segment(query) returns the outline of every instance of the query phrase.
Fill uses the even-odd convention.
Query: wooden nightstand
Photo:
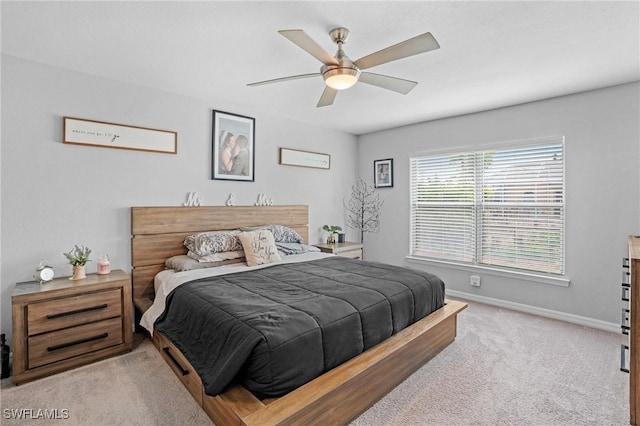
[[[328,244],[319,244],[314,246],[318,248],[323,252],[328,253],[332,253],[340,256],[352,258],[357,259],[362,259],[363,244],[359,243],[347,242],[342,243]]]
[[[13,383],[18,384],[90,363],[105,358],[130,351],[132,347],[132,301],[130,277],[120,269],[106,275],[88,274],[86,278],[73,281],[66,277],[55,279],[42,285],[35,281],[16,284],[12,299],[13,333]]]

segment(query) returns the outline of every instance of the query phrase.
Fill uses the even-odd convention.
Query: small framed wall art
[[[319,153],[281,147],[279,153],[279,165],[286,165],[325,169],[330,169],[330,164],[331,156],[328,154]]]
[[[254,182],[255,156],[255,119],[253,118],[225,112],[213,110],[212,155],[212,179]]]
[[[177,153],[177,132],[169,131],[91,120],[69,117],[63,117],[63,143],[104,147],[175,154]]]
[[[386,159],[382,160],[374,160],[374,184],[375,188],[393,187],[393,159]]]

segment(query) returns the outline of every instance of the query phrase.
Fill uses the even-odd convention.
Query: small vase
[[[333,235],[334,234],[332,234],[327,237],[327,244],[335,244],[335,239]]]
[[[85,265],[74,265],[73,268],[73,274],[71,278],[73,280],[78,280],[86,278],[85,269]]]

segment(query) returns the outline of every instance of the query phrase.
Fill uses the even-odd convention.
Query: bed
[[[362,353],[338,365],[314,379],[278,397],[252,392],[246,387],[234,381],[220,393],[206,391],[207,376],[201,376],[177,346],[170,339],[157,329],[153,330],[151,338],[161,355],[199,404],[217,425],[320,424],[344,424],[356,417],[453,341],[456,334],[456,315],[467,306],[460,302],[446,300],[443,306],[409,326],[368,348]],[[277,223],[292,228],[308,242],[308,206],[242,206],[238,207],[133,207],[131,211],[132,241],[132,273],[134,304],[140,314],[152,308],[155,296],[154,277],[165,269],[165,260],[173,256],[187,253],[183,243],[186,236],[198,232],[253,227]],[[313,268],[330,267],[337,259],[313,259]],[[301,266],[276,265],[288,269],[309,268],[306,263]],[[358,268],[356,263],[348,268]]]

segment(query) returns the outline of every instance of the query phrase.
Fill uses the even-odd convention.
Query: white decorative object
[[[266,198],[268,197],[264,194],[258,194],[258,196],[255,206],[270,206],[273,204],[273,200],[270,198]]]
[[[105,254],[100,256],[98,261],[97,264],[97,273],[98,275],[102,275],[109,274],[110,272],[110,263],[109,256]]]
[[[199,196],[200,195],[196,192],[189,192],[187,195],[187,199],[185,203],[183,203],[183,206],[201,206],[203,201],[203,198]]]
[[[230,193],[226,202],[226,205],[229,206],[233,206],[235,205],[235,201],[234,200],[235,195],[234,193]]]
[[[49,266],[48,261],[44,260],[46,261],[41,261],[39,265],[36,270],[36,274],[34,277],[41,285],[53,279],[55,274],[51,266]]]

